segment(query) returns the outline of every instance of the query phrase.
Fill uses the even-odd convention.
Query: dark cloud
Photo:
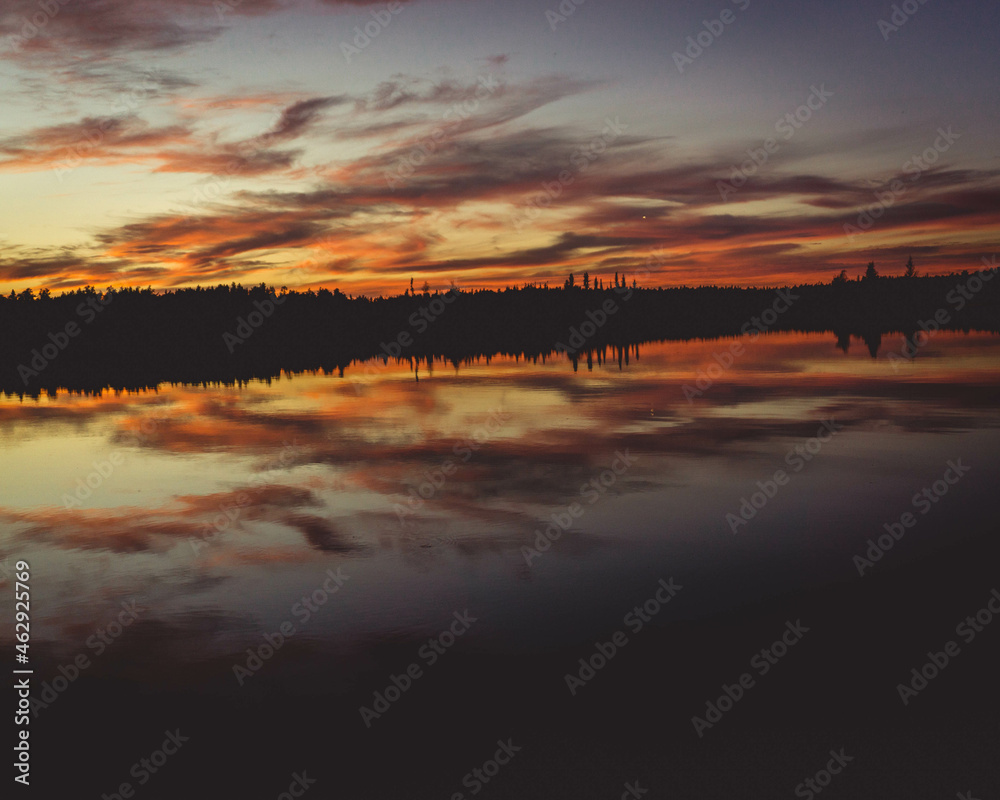
[[[71,169],[83,162],[94,161],[112,163],[143,156],[155,158],[162,148],[190,141],[190,130],[180,125],[153,127],[135,115],[112,117],[87,117],[77,122],[48,126],[0,140],[0,170],[15,171],[32,171],[42,169]]]
[[[296,150],[274,150],[273,146],[291,141],[305,132],[320,117],[321,111],[347,101],[343,98],[321,97],[296,101],[285,108],[273,129],[255,138],[235,143],[199,142],[190,127],[183,125],[153,127],[135,114],[105,117],[88,117],[76,122],[42,127],[0,140],[0,170],[25,171],[51,168],[71,169],[83,162],[110,164],[144,160],[154,163],[153,172],[186,172],[212,174],[228,178],[234,176],[256,176],[288,169],[302,151]],[[237,97],[232,102],[238,105],[241,98]]]
[[[299,135],[318,118],[321,112],[328,108],[348,102],[347,97],[322,97],[304,100],[294,103],[284,110],[278,123],[272,131],[268,132],[265,136],[278,139],[292,139]]]
[[[179,50],[193,45],[212,41],[222,33],[233,19],[243,16],[257,17],[277,13],[289,6],[288,0],[239,0],[208,2],[204,0],[73,0],[58,2],[55,14],[42,13],[36,0],[5,0],[0,16],[0,36],[8,45],[1,56],[32,67],[83,67],[115,57]],[[322,0],[319,6],[334,9],[375,5],[375,0]],[[46,18],[41,26],[34,25],[30,20],[36,16]]]

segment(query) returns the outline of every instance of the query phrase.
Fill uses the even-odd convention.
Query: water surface
[[[535,689],[563,699],[565,674],[596,640],[622,627],[623,614],[652,595],[660,578],[673,578],[685,588],[650,627],[701,625],[806,591],[859,585],[855,556],[913,505],[914,494],[940,480],[950,460],[971,468],[872,572],[893,570],[987,529],[999,459],[1000,340],[990,335],[938,334],[904,363],[902,337],[884,336],[876,359],[858,339],[845,351],[830,334],[778,334],[740,340],[746,349],[724,370],[733,340],[653,343],[587,363],[499,358],[461,365],[374,361],[339,375],[302,374],[240,386],[161,386],[157,392],[0,399],[0,555],[31,562],[33,582],[32,648],[53,669],[81,652],[96,655],[87,638],[114,620],[122,602],[138,601],[140,616],[96,661],[91,675],[142,690],[216,693],[243,701],[264,686],[279,693],[333,693],[346,710],[337,727],[351,738],[371,735],[355,709],[415,657],[421,643],[447,629],[455,611],[477,618],[448,655],[456,659],[553,658],[537,665]],[[233,669],[284,623],[295,625],[287,644],[254,677],[240,682]],[[755,494],[767,490],[778,469],[788,479],[745,524],[732,523]],[[681,691],[673,700],[695,714],[716,686],[710,682]],[[736,678],[744,660],[738,647],[718,677]],[[324,597],[329,569],[346,578],[335,595]],[[318,592],[323,603],[306,615],[301,602]],[[672,717],[676,731],[690,730],[687,712]],[[84,725],[64,704],[68,731]]]

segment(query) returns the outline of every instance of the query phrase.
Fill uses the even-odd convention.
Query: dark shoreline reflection
[[[56,379],[54,371],[31,380],[27,386],[23,380],[0,383],[0,396],[24,398],[55,397],[61,392],[100,396],[107,392],[130,395],[155,392],[166,386],[234,387],[241,388],[260,382],[267,384],[300,376],[328,375],[348,380],[355,386],[364,385],[390,368],[394,371],[405,366],[416,382],[433,376],[436,371],[450,369],[457,373],[463,369],[511,359],[516,363],[539,365],[567,363],[577,373],[582,365],[589,371],[613,364],[620,372],[639,359],[643,349],[667,345],[717,343],[720,354],[733,342],[752,344],[761,337],[834,335],[837,348],[847,355],[854,340],[865,346],[871,359],[885,358],[900,362],[911,362],[923,356],[927,344],[937,336],[965,335],[987,340],[998,332],[986,329],[944,330],[930,334],[918,329],[879,331],[868,331],[860,333],[800,330],[774,330],[761,334],[630,340],[596,346],[584,345],[578,350],[553,347],[528,350],[501,349],[485,353],[454,349],[423,352],[419,355],[391,356],[383,353],[341,361],[322,360],[304,366],[300,359],[284,357],[267,368],[214,368],[204,373],[189,368],[167,376],[156,377],[159,371],[142,362],[127,367],[123,365],[95,367],[73,363]],[[894,341],[890,348],[883,345],[883,336]]]

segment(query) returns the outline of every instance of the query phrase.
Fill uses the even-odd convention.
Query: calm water
[[[410,365],[378,362],[337,375],[300,375],[238,388],[162,386],[157,393],[0,400],[0,557],[32,564],[32,653],[51,670],[85,652],[94,667],[44,712],[80,733],[88,679],[141,691],[220,694],[235,702],[262,691],[311,694],[320,689],[344,699],[343,736],[373,736],[356,709],[414,661],[436,670],[417,654],[422,643],[448,629],[457,611],[477,618],[439,660],[530,657],[567,652],[537,669],[537,692],[568,697],[563,676],[666,578],[685,586],[650,628],[702,624],[794,593],[859,583],[854,557],[907,510],[918,523],[871,572],[890,571],[988,527],[1000,464],[1000,339],[985,335],[938,334],[907,364],[888,357],[902,350],[902,337],[885,336],[877,359],[856,339],[845,354],[830,335],[780,334],[745,342],[746,350],[694,398],[684,394],[731,341],[648,344],[624,361],[574,367],[567,361],[421,365],[417,381]],[[674,729],[692,737],[689,719],[718,691],[716,679],[736,679],[759,639],[709,669],[713,677],[683,690]],[[285,622],[295,627],[283,648],[241,684],[233,669]],[[970,468],[924,515],[911,497],[942,478],[950,459]],[[121,754],[94,781],[111,792],[154,736],[140,729],[134,751]],[[135,600],[138,617],[99,653],[91,637],[116,619],[122,603]],[[374,728],[412,713],[422,688],[419,680]],[[153,733],[185,724],[158,706],[141,719]],[[739,517],[757,491],[774,493],[749,521]],[[627,762],[608,787],[636,777],[642,764]],[[923,646],[919,639],[898,663],[904,676]],[[462,773],[445,772],[440,786],[462,791]],[[946,626],[929,629],[927,648],[946,638]],[[630,673],[624,652],[608,685]],[[342,587],[331,596],[330,570],[340,570]],[[510,787],[492,796],[529,796]],[[972,586],[985,600],[992,586]],[[782,469],[785,485],[769,484]]]

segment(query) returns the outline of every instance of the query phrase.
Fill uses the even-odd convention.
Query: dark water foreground
[[[946,543],[918,559],[851,583],[793,592],[717,613],[699,613],[698,597],[732,593],[734,584],[766,583],[766,572],[777,568],[736,551],[710,574],[668,562],[658,566],[684,587],[650,627],[636,634],[574,698],[566,688],[564,675],[610,637],[586,637],[559,647],[492,648],[471,630],[367,729],[357,711],[414,661],[425,639],[400,635],[365,642],[364,652],[346,652],[338,646],[304,650],[290,642],[241,690],[232,681],[231,665],[241,654],[181,667],[173,663],[188,644],[167,627],[142,626],[46,711],[34,727],[36,797],[100,797],[127,781],[135,785],[137,798],[278,797],[297,772],[317,781],[308,796],[334,798],[451,798],[457,795],[501,798],[617,798],[635,781],[655,798],[807,797],[795,787],[827,766],[832,749],[852,759],[824,794],[833,797],[955,797],[959,791],[992,798],[1000,788],[996,757],[1000,740],[997,638],[1000,618],[968,644],[955,633],[956,624],[985,607],[998,581],[996,528],[985,522],[976,530],[945,530]],[[905,708],[895,687],[952,639],[962,650]],[[131,766],[160,747],[164,737],[151,721],[190,737],[145,786]],[[691,721],[745,673],[756,682],[700,739]],[[759,651],[781,638],[789,621],[809,629],[763,676]],[[473,770],[492,758],[500,740],[521,748],[488,784],[479,784]],[[591,588],[585,585],[536,612],[550,625],[585,601]],[[812,555],[800,552],[796,569],[808,569]],[[657,571],[652,569],[645,584],[654,593]]]
[[[649,344],[620,367],[614,358],[574,372],[563,359],[545,364],[503,357],[414,377],[408,365],[374,361],[359,368],[363,381],[318,374],[230,387],[162,385],[154,392],[0,398],[0,580],[10,601],[16,561],[31,564],[31,789],[22,796],[100,798],[289,797],[342,798],[534,798],[707,797],[995,797],[1000,791],[996,764],[1000,615],[995,482],[1000,470],[1000,336],[938,332],[903,359],[907,339],[886,334],[873,360],[867,341],[776,332],[754,338]],[[0,650],[13,659],[11,603],[4,607]]]

